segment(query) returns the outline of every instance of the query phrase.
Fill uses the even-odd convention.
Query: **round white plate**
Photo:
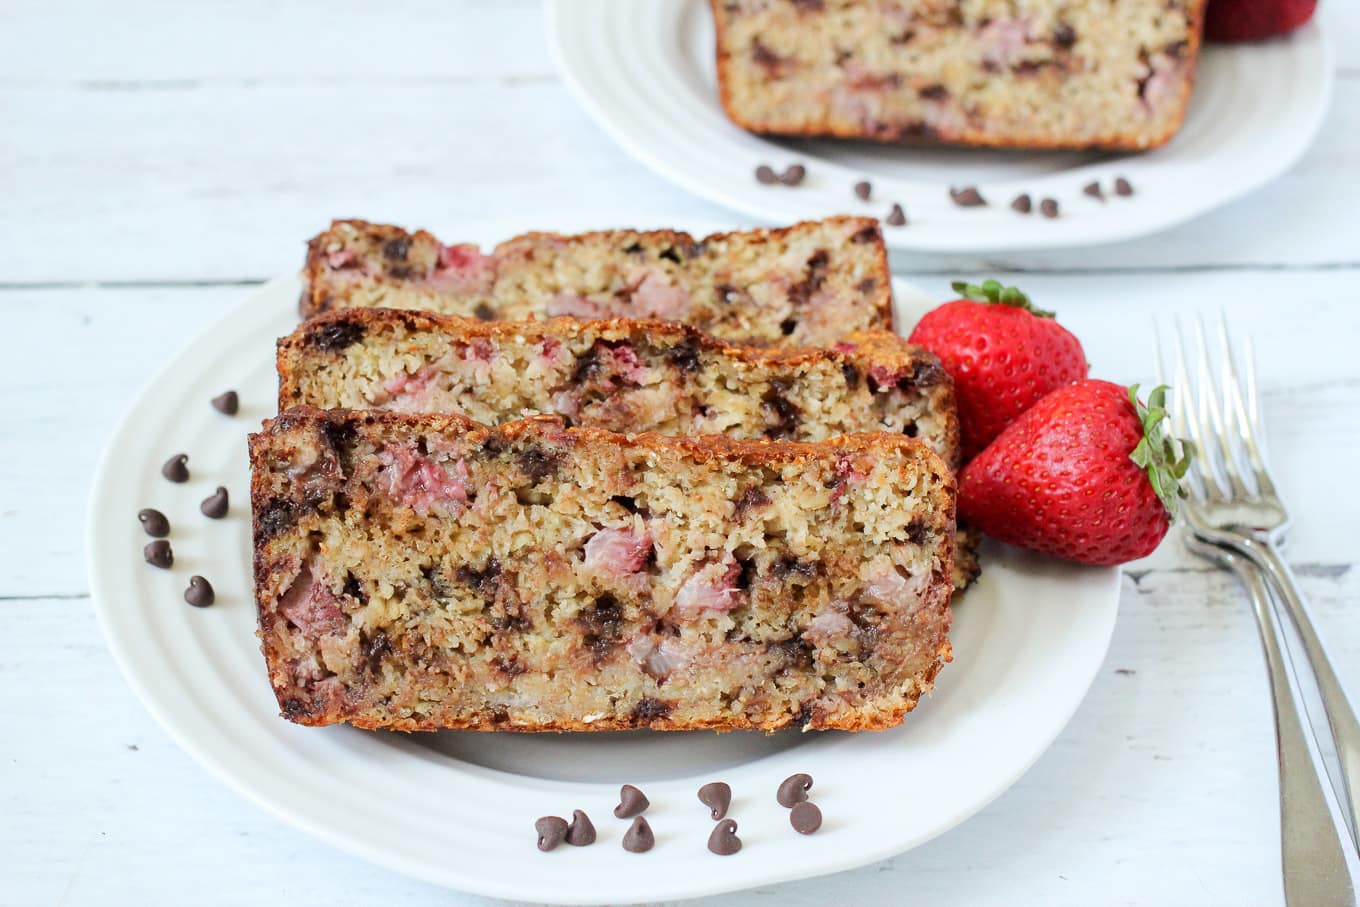
[[[943,670],[934,694],[897,729],[885,733],[759,734],[666,733],[521,735],[456,732],[411,736],[351,729],[297,727],[280,718],[254,634],[246,434],[274,412],[273,341],[295,328],[298,281],[290,275],[259,288],[177,356],[132,405],[105,450],[91,498],[88,543],[93,600],[110,647],[135,692],[182,747],[239,791],[283,819],[356,855],[421,879],[491,896],[557,903],[633,902],[698,896],[847,869],[896,854],[936,836],[973,814],[1011,785],[1064,728],[1099,669],[1113,631],[1118,599],[1118,570],[1077,568],[997,546],[986,550],[984,577],[955,610],[954,663]],[[698,786],[715,778],[730,782],[744,850],[726,859],[704,847],[712,824],[696,796]],[[799,771],[811,772],[826,824],[814,837],[797,836],[773,796],[780,779]],[[645,855],[626,854],[619,845],[627,823],[611,816],[621,782],[639,784],[650,798],[656,849]],[[536,851],[533,820],[546,813],[569,817],[577,807],[590,813],[601,835],[595,847]],[[174,569],[162,571],[143,564],[137,510],[161,509],[173,523]],[[452,229],[444,237],[492,242],[532,226],[573,230],[602,226],[540,216]],[[181,595],[191,574],[204,574],[217,590],[217,604],[203,611],[186,605]],[[221,483],[231,491],[231,511],[221,522],[201,517],[197,504]],[[160,464],[180,451],[189,453],[190,482],[173,485],[159,476]],[[907,325],[931,302],[905,284],[894,285]],[[207,401],[229,387],[240,391],[242,409],[234,419],[215,412]],[[664,222],[633,217],[612,224]]]
[[[896,249],[951,252],[1069,247],[1119,241],[1167,229],[1250,192],[1284,172],[1302,155],[1320,126],[1330,98],[1334,74],[1329,45],[1315,22],[1285,40],[1246,45],[1207,47],[1201,56],[1195,92],[1182,129],[1166,147],[1142,154],[1095,152],[1034,152],[899,146],[829,139],[777,140],[748,133],[727,120],[718,99],[712,23],[706,0],[550,0],[549,40],[566,83],[596,121],[639,161],[694,194],[775,224],[847,213],[885,216],[893,201],[903,204],[911,223],[903,228],[884,227],[888,244]],[[795,161],[807,165],[807,179],[799,188],[759,185],[752,174],[762,162],[781,170]],[[1053,219],[1014,213],[1008,203],[1021,192],[1058,199],[1063,216]],[[1121,175],[1135,185],[1135,196],[1099,202],[1080,190],[1094,179],[1108,188]],[[978,185],[990,206],[962,209],[948,200],[949,186]],[[865,203],[853,196],[852,185],[867,177],[874,184],[874,200]]]

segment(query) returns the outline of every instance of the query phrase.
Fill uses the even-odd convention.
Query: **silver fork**
[[[1335,801],[1303,705],[1277,613],[1270,605],[1267,578],[1292,617],[1316,677],[1342,768],[1344,796],[1354,830],[1360,789],[1360,725],[1331,665],[1294,577],[1277,551],[1290,520],[1265,463],[1254,365],[1249,340],[1245,348],[1246,390],[1239,379],[1224,319],[1220,319],[1221,389],[1216,385],[1202,323],[1196,327],[1196,393],[1192,393],[1184,335],[1176,325],[1174,402],[1168,407],[1173,434],[1193,441],[1196,456],[1181,486],[1186,495],[1187,546],[1194,552],[1233,570],[1248,588],[1266,653],[1277,725],[1286,898],[1291,904],[1354,903],[1356,845]],[[1166,380],[1158,342],[1157,365],[1159,380]]]

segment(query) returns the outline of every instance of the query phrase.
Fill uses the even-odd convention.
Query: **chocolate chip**
[[[639,815],[647,809],[650,804],[648,799],[641,790],[631,784],[623,784],[620,791],[620,802],[613,812],[617,818],[630,818]]]
[[[358,342],[363,337],[364,329],[360,324],[341,322],[335,322],[322,325],[309,335],[310,342],[318,349],[324,352],[338,352]]]
[[[634,722],[643,723],[665,718],[671,713],[673,706],[670,702],[650,697],[643,697],[631,711],[631,717]]]
[[[867,201],[871,198],[872,192],[872,184],[868,181],[859,181],[854,186],[854,194],[861,200]]]
[[[820,809],[814,804],[810,802],[798,802],[792,808],[790,814],[790,822],[795,831],[804,835],[814,834],[822,825],[822,815]]]
[[[949,96],[949,91],[943,84],[935,83],[923,87],[917,90],[918,96],[923,99],[928,100],[942,100]]]
[[[643,853],[651,850],[655,843],[654,835],[648,823],[644,817],[638,815],[623,836],[622,845],[625,850],[632,853]]]
[[[587,846],[594,843],[597,837],[596,829],[585,812],[579,809],[573,811],[573,818],[566,832],[565,839],[567,843],[576,846]]]
[[[1056,45],[1062,48],[1070,48],[1076,43],[1076,33],[1072,26],[1064,22],[1060,22],[1054,30],[1053,35],[1053,40]]]
[[[951,200],[960,207],[968,207],[985,206],[987,203],[976,187],[970,186],[959,189],[951,188],[949,192]]]
[[[187,482],[190,476],[187,466],[188,454],[176,454],[164,463],[161,469],[162,476],[171,482],[180,483]]]
[[[886,223],[891,226],[903,226],[908,222],[905,213],[900,204],[895,203],[885,219]]]
[[[711,810],[711,817],[715,820],[720,820],[725,816],[730,805],[732,797],[731,787],[726,782],[711,782],[702,786],[698,791],[698,799]]]
[[[1098,181],[1092,181],[1083,187],[1082,192],[1086,195],[1101,201],[1104,201],[1104,195],[1102,190]]]
[[[211,403],[212,407],[221,413],[228,415],[236,415],[239,410],[239,397],[236,391],[229,390],[211,399]]]
[[[776,798],[780,805],[790,809],[795,804],[807,800],[807,791],[813,786],[813,779],[809,774],[799,773],[789,776],[778,787]]]
[[[795,164],[788,167],[779,177],[779,182],[788,186],[797,186],[802,183],[806,175],[806,168],[800,164]]]
[[[482,321],[489,321],[496,320],[496,312],[492,307],[483,302],[476,305],[473,310],[473,316]]]
[[[742,848],[742,841],[736,836],[737,824],[734,820],[726,819],[718,824],[711,833],[707,844],[708,849],[715,854],[725,856],[737,853]]]
[[[211,606],[215,600],[215,593],[210,583],[203,576],[195,575],[191,577],[189,586],[185,589],[184,600],[190,605],[201,608]]]
[[[145,532],[153,538],[163,538],[169,535],[170,525],[168,519],[159,511],[149,508],[138,511],[138,518]]]
[[[145,561],[152,566],[164,569],[170,568],[173,563],[173,553],[170,543],[162,539],[147,544],[143,550]]]
[[[1013,210],[1023,214],[1029,214],[1032,210],[1032,202],[1030,196],[1026,193],[1022,193],[1012,201],[1010,206]]]
[[[395,261],[405,261],[407,257],[410,247],[410,238],[403,236],[398,236],[388,240],[383,244],[382,249],[383,254],[387,259]]]
[[[200,510],[204,515],[212,519],[220,519],[227,514],[229,506],[228,490],[219,485],[215,492],[200,503]]]
[[[766,185],[772,185],[779,182],[779,177],[769,165],[762,164],[757,167],[755,171],[756,180],[760,183]]]
[[[538,835],[537,842],[538,850],[545,852],[552,851],[564,841],[568,833],[569,826],[565,820],[557,816],[544,816],[535,821],[535,829]]]
[[[850,242],[857,244],[863,244],[879,242],[882,238],[878,227],[875,223],[862,228],[850,236]]]
[[[1050,198],[1044,198],[1040,204],[1040,211],[1043,216],[1049,218],[1055,218],[1059,216],[1059,206],[1057,200]]]
[[[1131,184],[1127,179],[1120,177],[1116,179],[1114,186],[1116,194],[1123,197],[1127,197],[1134,194],[1134,190]]]

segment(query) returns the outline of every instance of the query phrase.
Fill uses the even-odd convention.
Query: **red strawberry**
[[[1155,549],[1167,531],[1177,505],[1178,481],[1188,465],[1188,454],[1177,460],[1174,444],[1165,433],[1164,387],[1151,392],[1149,409],[1137,400],[1137,385],[1130,389],[1102,380],[1085,380],[1050,393],[1017,419],[998,438],[963,470],[959,478],[959,516],[985,533],[1017,546],[1088,564],[1119,564],[1145,556]]]
[[[1018,416],[1050,391],[1086,377],[1088,365],[1079,341],[1053,319],[1053,313],[1035,309],[1020,290],[989,279],[978,287],[957,281],[951,286],[965,298],[943,304],[925,315],[912,332],[909,339],[936,354],[954,380],[960,420],[964,463],[977,454]]]
[[[1306,23],[1313,16],[1317,0],[1211,0],[1206,10],[1205,33],[1209,40],[1228,42],[1260,40],[1289,33]]]

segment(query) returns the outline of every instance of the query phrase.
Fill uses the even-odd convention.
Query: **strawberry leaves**
[[[1167,430],[1167,412],[1165,405],[1167,386],[1159,386],[1150,392],[1146,406],[1138,397],[1139,384],[1129,388],[1129,399],[1136,411],[1143,428],[1144,435],[1129,456],[1132,461],[1145,470],[1154,491],[1172,520],[1176,518],[1180,499],[1187,495],[1180,482],[1188,470],[1194,448],[1190,442],[1174,438]]]
[[[964,281],[953,281],[950,287],[963,298],[972,301],[999,304],[1022,309],[1038,317],[1051,319],[1055,317],[1055,313],[1034,307],[1028,296],[1016,287],[1006,286],[994,279],[986,279],[981,285],[970,284]]]

